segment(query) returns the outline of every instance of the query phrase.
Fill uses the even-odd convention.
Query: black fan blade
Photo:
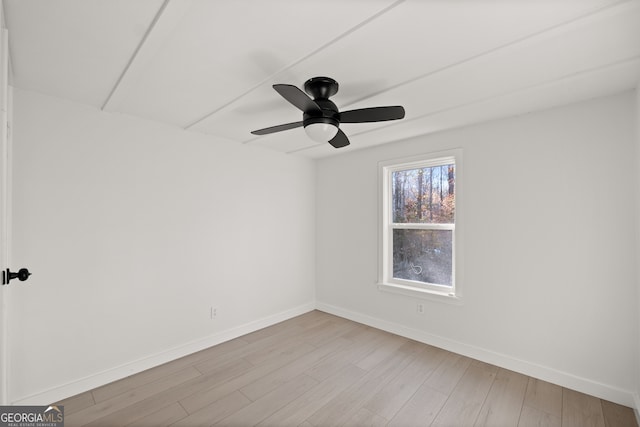
[[[264,135],[273,133],[287,130],[303,126],[303,121],[295,122],[279,125],[258,130],[252,131],[251,134],[258,135]]]
[[[350,143],[347,137],[342,130],[338,129],[338,132],[334,138],[329,141],[328,142],[335,148],[341,148],[346,146],[350,144]]]
[[[316,102],[296,86],[284,84],[276,84],[272,86],[280,95],[303,112],[307,113],[312,112],[321,113],[322,111]]]
[[[405,115],[405,109],[401,106],[388,106],[384,107],[377,107],[358,109],[340,112],[339,119],[341,123],[356,123],[375,122],[402,119]]]

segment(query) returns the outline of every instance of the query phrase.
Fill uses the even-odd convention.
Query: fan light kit
[[[406,112],[402,106],[389,106],[358,109],[340,112],[337,107],[329,98],[337,93],[339,85],[336,81],[328,77],[314,77],[305,82],[304,87],[306,94],[296,86],[285,84],[276,84],[272,87],[285,99],[303,112],[303,120],[253,131],[251,133],[255,135],[264,135],[291,129],[303,126],[307,135],[313,140],[320,143],[327,142],[337,149],[351,144],[346,135],[339,129],[340,123],[360,123],[396,120],[404,118]]]
[[[339,128],[335,125],[330,123],[308,123],[304,128],[307,135],[313,140],[320,143],[329,141],[335,137],[338,132]]]

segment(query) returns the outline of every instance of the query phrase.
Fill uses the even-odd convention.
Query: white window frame
[[[461,210],[462,178],[462,149],[444,151],[429,153],[423,155],[385,161],[379,163],[379,259],[378,288],[382,291],[397,293],[408,296],[447,302],[452,303],[461,303],[462,291],[461,269],[462,253],[460,242],[461,231],[460,220],[463,215]],[[392,173],[397,171],[445,165],[451,163],[455,164],[455,215],[454,224],[411,223],[393,224],[392,219],[392,205],[391,201],[392,189]],[[392,234],[395,229],[451,230],[453,234],[452,258],[452,286],[447,286],[403,279],[393,277],[393,246]]]

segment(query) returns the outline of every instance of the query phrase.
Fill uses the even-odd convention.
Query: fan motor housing
[[[325,98],[325,99],[319,98],[321,99],[315,99],[315,101],[321,109],[321,113],[309,112],[305,112],[303,115],[303,127],[313,123],[327,123],[339,127],[340,122],[338,118],[339,113],[336,105],[331,101]]]

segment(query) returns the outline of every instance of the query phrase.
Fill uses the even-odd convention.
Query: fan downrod
[[[327,99],[337,93],[339,87],[338,83],[334,79],[327,77],[315,77],[306,81],[304,85],[305,92],[309,95],[313,97],[313,99]]]

